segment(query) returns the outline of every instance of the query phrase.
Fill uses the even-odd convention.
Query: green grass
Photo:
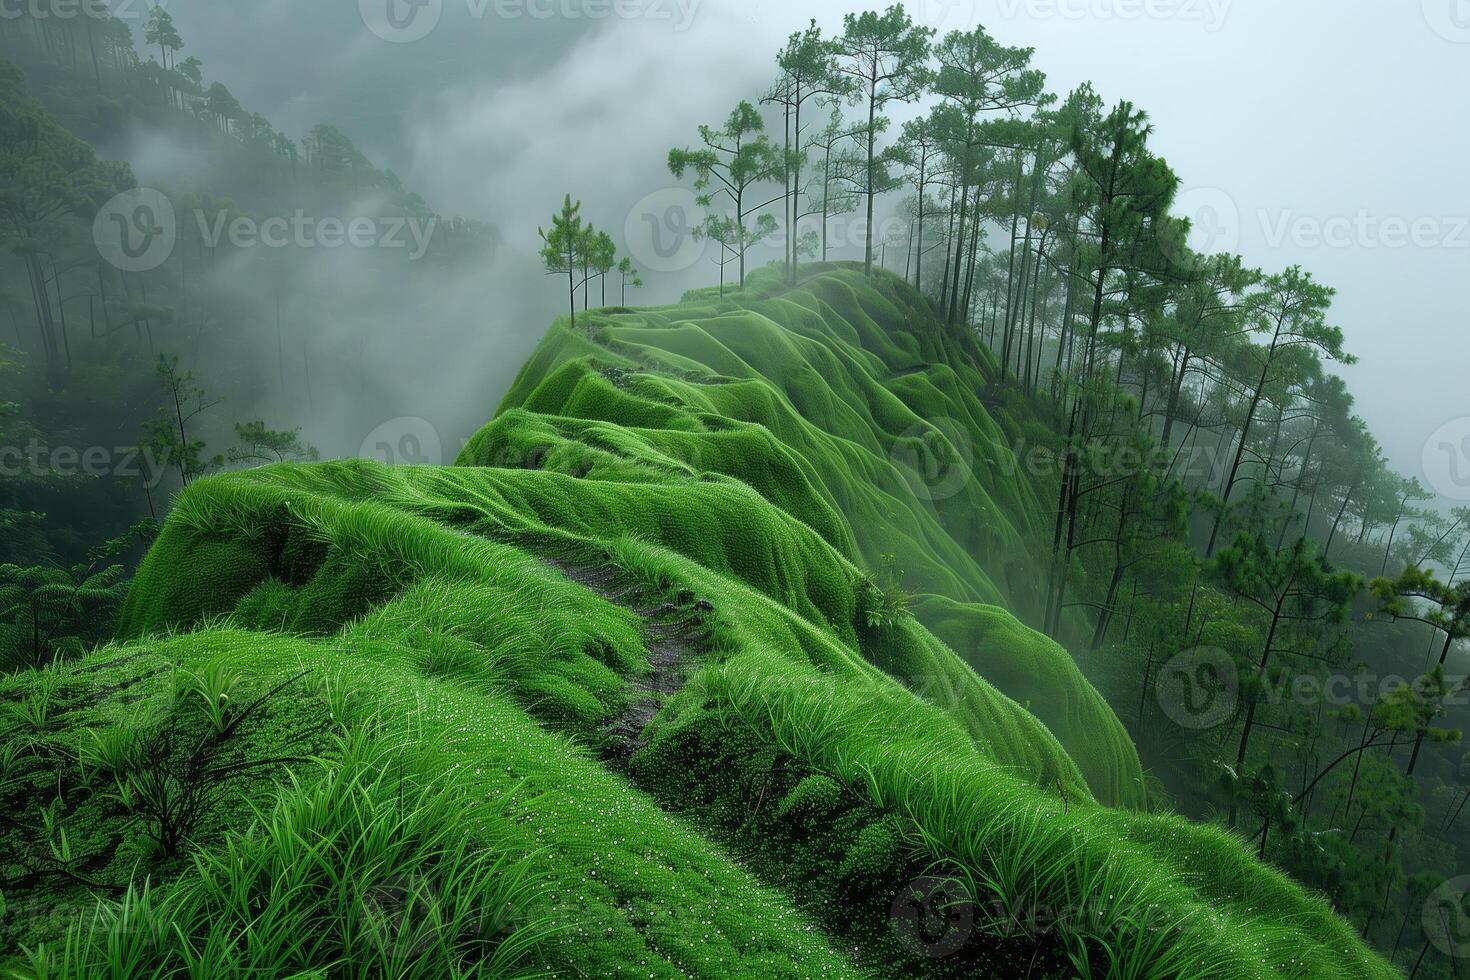
[[[535,899],[534,861],[511,851],[503,827],[468,835],[462,808],[481,807],[505,820],[506,801],[473,799],[441,773],[420,783],[380,742],[349,744],[317,772],[292,777],[265,812],[256,812],[245,830],[226,836],[218,848],[202,851],[194,866],[160,895],[145,885],[131,888],[118,900],[99,904],[54,946],[39,944],[27,957],[36,975],[126,978],[184,973],[216,977],[252,973],[282,976],[323,968],[341,976],[445,977],[472,969],[486,976],[526,975],[536,948],[556,932],[545,918],[529,918],[525,910]]]
[[[22,975],[505,975],[1274,977],[1393,976],[1321,901],[1256,861],[1233,836],[1144,811],[1143,772],[1122,726],[1065,649],[1027,628],[1046,539],[1045,489],[1016,466],[1012,446],[1035,426],[989,403],[989,356],[941,328],[902,283],[827,266],[793,290],[766,271],[725,299],[700,291],[673,308],[588,314],[553,326],[492,419],[451,468],[389,468],[363,461],[274,466],[202,480],[186,490],[139,572],[121,615],[118,644],[68,664],[0,681],[0,806],[18,818],[0,834],[1,963]],[[634,688],[673,634],[683,678],[625,765],[609,726],[639,708]]]
[[[1081,976],[1194,977],[1394,976],[1320,898],[1306,896],[1282,875],[1259,865],[1235,836],[1170,815],[1139,814],[1046,795],[944,733],[894,695],[874,692],[867,697],[835,696],[828,682],[751,654],[705,672],[685,692],[680,717],[660,733],[644,762],[651,786],[674,809],[700,799],[700,786],[717,788],[703,807],[730,810],[728,797],[749,797],[768,769],[741,772],[740,752],[724,756],[718,746],[759,746],[808,778],[825,778],[872,814],[885,816],[908,847],[893,856],[869,890],[892,897],[919,873],[953,876],[1003,936],[1006,923],[1054,922]],[[1016,953],[978,943],[961,948],[938,972],[1017,974]],[[799,841],[803,832],[777,822],[759,829],[758,840],[786,834]],[[735,842],[742,838],[728,822],[713,818]]]
[[[207,629],[176,638],[105,650],[54,675],[65,707],[46,741],[31,742],[3,804],[18,819],[0,838],[5,879],[25,882],[23,867],[55,867],[40,812],[63,799],[71,847],[89,882],[135,886],[97,902],[95,886],[55,875],[32,887],[6,891],[8,953],[27,947],[66,976],[86,976],[126,952],[168,975],[196,955],[278,976],[347,955],[353,975],[369,975],[388,953],[422,952],[421,975],[440,976],[447,955],[485,970],[514,951],[522,968],[562,975],[672,975],[705,964],[729,972],[776,976],[853,974],[851,962],[826,944],[807,919],[702,837],[611,773],[567,737],[548,731],[502,694],[479,692],[385,661],[386,644],[366,638],[325,642],[234,630]],[[247,675],[247,698],[306,671],[301,681],[286,688],[259,723],[241,727],[238,755],[258,760],[279,756],[285,748],[307,757],[301,764],[276,766],[221,785],[192,829],[187,857],[164,858],[114,796],[115,779],[74,754],[96,731],[119,727],[146,733],[166,728],[183,736],[211,729],[196,701],[174,696],[175,674],[206,672],[222,662]],[[377,948],[362,906],[399,893],[416,874],[437,902],[424,915],[497,924],[488,937],[466,928],[463,944]],[[469,875],[460,846],[476,868],[508,870],[516,886],[484,913],[469,913],[500,892],[502,873]],[[37,681],[24,674],[0,686],[0,701]],[[497,936],[508,922],[516,944],[502,953]],[[139,921],[150,922],[149,941],[137,950]],[[362,874],[342,875],[344,853]],[[114,928],[120,915],[135,924]]]

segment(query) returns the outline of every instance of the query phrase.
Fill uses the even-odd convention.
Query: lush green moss
[[[960,602],[937,596],[923,596],[914,604],[915,615],[978,673],[1040,718],[1064,745],[1098,795],[1107,799],[1136,799],[1142,788],[1109,781],[1137,776],[1118,767],[1115,760],[1126,755],[1131,741],[1121,722],[1080,677],[1069,653],[1049,638],[1025,626],[1003,610],[993,607]],[[1057,682],[1063,677],[1077,680],[1069,686]]]
[[[104,901],[100,923],[124,913],[158,925],[147,963],[173,962],[186,935],[263,969],[288,972],[314,965],[299,949],[268,948],[225,913],[280,871],[215,879],[225,868],[292,868],[301,835],[263,831],[252,805],[278,829],[327,804],[397,818],[371,786],[343,794],[320,780],[364,754],[422,786],[453,786],[454,837],[514,864],[536,888],[494,893],[525,927],[532,962],[564,975],[1104,975],[1110,951],[1150,976],[1294,977],[1390,975],[1321,903],[1254,861],[1232,836],[1130,809],[1144,800],[1139,761],[1121,726],[1064,649],[1021,624],[1034,610],[1047,525],[1043,491],[1015,461],[1015,440],[1046,435],[988,404],[991,357],[934,322],[923,302],[899,281],[827,266],[793,290],[765,271],[725,298],[703,290],[673,308],[596,313],[554,325],[491,420],[452,468],[388,467],[361,461],[270,467],[198,481],[185,492],[136,579],[120,623],[125,646],[0,686],[0,782],[17,810],[36,814],[7,833],[6,902],[30,914],[19,941],[54,943],[96,898],[84,880],[153,880],[159,900]],[[146,846],[135,804],[104,790],[122,732],[174,732],[165,761],[204,738],[228,707],[215,688],[240,698],[273,691],[268,708],[217,747],[250,768],[223,780],[177,847]],[[274,926],[349,946],[358,933],[309,875]],[[436,848],[397,841],[393,853],[435,882]],[[500,944],[472,935],[431,955],[495,957]],[[86,860],[56,871],[57,819]],[[446,909],[463,908],[477,887],[445,877]],[[1018,916],[1073,912],[1049,929],[1013,929]],[[110,926],[72,940],[104,947]],[[558,939],[529,942],[548,923]]]
[[[1395,975],[1319,897],[1305,895],[1283,875],[1257,862],[1239,837],[1171,815],[1140,814],[1040,793],[892,691],[875,688],[834,697],[830,680],[751,652],[704,670],[679,696],[676,715],[633,763],[655,795],[757,853],[752,862],[771,879],[809,882],[797,897],[815,909],[852,901],[850,878],[867,876],[866,895],[894,901],[917,875],[941,875],[957,882],[957,899],[982,923],[939,963],[907,961],[858,916],[852,926],[867,937],[859,945],[884,974],[971,975],[1010,975],[1032,955],[1064,958],[1074,976],[1085,960],[1092,976],[1316,978],[1327,976],[1391,977]],[[798,827],[803,807],[777,807],[777,820],[761,824],[756,803],[766,786],[779,793],[794,782],[797,800],[839,801],[823,818]],[[1039,922],[1018,937],[1005,926]],[[826,827],[840,827],[835,841],[821,836]],[[821,789],[799,790],[811,779],[822,779]],[[840,862],[827,851],[841,844]]]
[[[399,468],[353,462],[302,466],[278,466],[213,478],[190,487],[138,577],[124,621],[125,636],[189,625],[172,610],[194,608],[216,589],[208,574],[169,556],[194,554],[196,541],[233,535],[260,578],[252,582],[233,570],[226,584],[243,597],[238,615],[243,625],[277,627],[314,634],[342,631],[411,647],[426,633],[446,633],[480,644],[505,684],[538,719],[568,726],[595,743],[599,725],[622,708],[623,677],[647,661],[633,616],[560,577],[536,555],[603,564],[620,547],[625,568],[659,568],[661,576],[714,601],[723,627],[736,648],[752,642],[868,683],[875,665],[951,713],[984,752],[1027,773],[1041,786],[1064,785],[1080,796],[1089,792],[1074,763],[1041,723],[974,673],[929,633],[908,617],[886,630],[869,630],[858,613],[864,575],[819,536],[738,481],[682,477],[658,484],[580,479],[542,470]],[[300,561],[284,571],[281,556],[295,550],[320,556],[314,570]],[[1079,676],[1060,667],[1054,683],[1085,687]],[[615,651],[617,670],[592,653],[605,647]],[[354,581],[368,584],[361,592],[341,587]]]
[[[72,851],[88,859],[75,867],[91,880],[113,882],[148,876],[166,899],[173,889],[190,888],[199,868],[141,853],[132,835],[114,850],[113,841],[133,820],[107,791],[109,784],[74,762],[93,732],[120,727],[142,733],[162,724],[183,735],[204,725],[194,698],[174,698],[174,676],[224,664],[250,680],[241,697],[263,692],[280,680],[305,672],[260,719],[246,726],[230,753],[259,759],[312,751],[301,742],[327,718],[346,723],[349,745],[362,738],[398,752],[399,764],[422,780],[449,780],[463,804],[456,826],[522,861],[540,884],[514,915],[556,928],[556,939],[536,951],[545,966],[561,974],[603,976],[694,973],[759,976],[854,975],[853,965],[827,947],[810,923],[679,820],[672,818],[561,735],[548,732],[484,681],[484,673],[442,679],[421,668],[393,662],[387,644],[361,634],[325,643],[249,632],[208,630],[166,641],[108,650],[51,674],[24,674],[0,686],[0,704],[41,688],[52,690],[56,706],[47,732],[30,734],[3,803],[19,820],[0,837],[0,872],[7,881],[25,881],[21,866],[40,863],[48,845],[43,811],[60,801]],[[5,892],[17,931],[6,928],[6,952],[56,938],[94,901],[94,888],[61,878]],[[266,810],[283,791],[269,778],[276,770],[222,784],[193,836],[197,847],[214,852],[253,833],[251,803]],[[299,778],[312,780],[337,768],[341,750],[321,744],[328,767],[294,767]],[[0,715],[0,740],[23,734]]]

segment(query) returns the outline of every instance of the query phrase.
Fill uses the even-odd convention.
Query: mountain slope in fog
[[[676,308],[596,311],[554,324],[499,410],[452,467],[387,467],[363,461],[274,466],[200,480],[185,492],[132,586],[117,647],[3,683],[6,811],[50,814],[4,832],[6,902],[23,913],[5,954],[24,943],[61,973],[94,975],[108,961],[143,973],[201,962],[211,975],[245,967],[279,973],[336,964],[352,973],[509,975],[535,967],[566,975],[1187,976],[1246,977],[1393,976],[1340,918],[1221,830],[1135,809],[1145,800],[1137,755],[1118,721],[1065,652],[994,603],[1026,608],[1044,510],[1009,454],[1013,414],[984,405],[989,365],[971,345],[948,335],[905,284],[821,266],[796,288],[763,271],[735,295],[693,294]],[[974,647],[952,649],[923,624],[928,620]],[[58,949],[72,914],[94,908],[98,910]]]

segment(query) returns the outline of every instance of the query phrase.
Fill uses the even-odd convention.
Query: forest
[[[1200,253],[1147,111],[1086,84],[1054,92],[1030,48],[1005,46],[979,25],[939,32],[896,5],[797,29],[775,53],[764,89],[728,92],[729,115],[688,120],[659,177],[690,193],[703,282],[671,305],[634,306],[659,276],[637,245],[593,224],[587,190],[549,200],[538,240],[503,240],[492,223],[440,214],[329,122],[290,137],[209,78],[169,15],[0,18],[0,475],[0,968],[15,976],[334,975],[727,975],[1458,978],[1470,953],[1470,753],[1461,745],[1470,702],[1470,515],[1429,475],[1396,472],[1340,374],[1357,360],[1333,309],[1337,291],[1301,265],[1256,269],[1238,254]],[[476,271],[507,251],[534,255],[561,313],[457,456],[426,448],[412,424],[322,452],[302,432],[308,419],[413,415],[412,385],[433,386],[432,356],[474,330],[414,312],[446,292],[466,311],[497,301]],[[176,148],[190,175],[147,188],[110,152],[142,134]]]

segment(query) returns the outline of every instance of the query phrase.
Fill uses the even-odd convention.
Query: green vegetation
[[[5,899],[28,926],[11,950],[50,975],[191,964],[288,970],[338,961],[431,975],[447,961],[499,976],[525,967],[591,973],[956,975],[1035,962],[1053,974],[1176,976],[1390,976],[1326,905],[1257,862],[1235,837],[1173,816],[1144,814],[1141,772],[1125,732],[1061,647],[975,600],[998,590],[983,572],[953,600],[938,588],[959,576],[939,557],[991,539],[931,500],[893,507],[906,476],[889,455],[916,418],[889,385],[964,419],[976,444],[998,428],[978,401],[945,399],[987,387],[988,362],[925,313],[898,281],[816,267],[795,290],[763,270],[742,293],[633,314],[593,312],[555,325],[500,411],[453,468],[389,468],[363,461],[268,467],[201,478],[186,490],[137,576],[120,620],[121,645],[7,682],[7,809],[24,817],[6,839]],[[615,723],[637,716],[630,684],[653,673],[652,691],[668,692],[631,746]],[[397,878],[323,878],[335,848]],[[907,550],[867,560],[870,548],[907,526]],[[905,373],[920,348],[945,353],[928,372]],[[963,660],[923,624],[928,619],[969,652]],[[385,892],[398,902],[389,926],[375,910]],[[1025,481],[1011,477],[1016,512],[1025,518]],[[126,946],[125,927],[155,938]]]
[[[1332,366],[1355,360],[1332,316],[1333,290],[1302,269],[1249,269],[1237,255],[1195,255],[1146,112],[1082,85],[1059,97],[1023,48],[1000,45],[981,26],[938,36],[896,5],[790,35],[765,93],[736,93],[730,113],[666,158],[706,214],[677,230],[713,244],[720,282],[664,307],[607,306],[643,285],[640,271],[569,193],[540,236],[539,262],[567,306],[453,467],[320,460],[287,417],[322,425],[317,399],[345,391],[354,414],[386,386],[364,359],[374,345],[474,363],[464,343],[402,344],[420,297],[453,291],[472,330],[517,299],[482,286],[495,233],[474,221],[443,219],[330,123],[292,139],[212,81],[162,7],[134,32],[112,15],[0,17],[0,215],[0,374],[0,973],[18,976],[1001,976],[1182,978],[1457,977],[1463,894],[1444,873],[1470,857],[1462,642],[1470,638],[1470,512],[1420,508],[1433,495],[1392,471]],[[441,228],[416,256],[255,249],[221,230],[305,213]],[[138,189],[130,168],[92,150],[159,137],[184,161],[167,187]],[[102,240],[110,230],[152,241],[166,223],[157,208],[179,214],[158,265],[135,269]],[[319,357],[337,329],[356,336],[357,357]],[[143,191],[147,208],[108,215],[120,195]],[[238,421],[218,408],[238,399],[265,417]],[[828,263],[829,252],[861,247],[862,263]],[[757,265],[781,231],[781,261]],[[887,111],[919,106],[897,131]]]
[[[115,8],[88,0],[52,11],[46,3],[7,10],[0,29],[0,448],[5,475],[0,492],[0,564],[68,568],[139,520],[165,517],[171,492],[220,464],[311,456],[282,420],[308,418],[331,388],[361,384],[338,377],[340,359],[322,356],[330,324],[350,319],[357,329],[400,329],[393,308],[414,288],[434,292],[491,254],[495,232],[481,223],[438,215],[388,171],[374,167],[343,130],[324,122],[293,138],[244,106],[193,57],[177,57],[188,43],[162,7]],[[423,235],[422,255],[415,247],[356,248],[330,268],[308,259],[325,251],[296,233],[238,238],[228,230],[238,221],[259,229],[299,217],[313,221],[365,222],[405,246],[412,225]],[[154,143],[176,162],[167,181],[141,189],[128,162],[104,159],[93,147]],[[141,269],[123,260],[130,249],[150,257]],[[138,207],[116,196],[129,191],[149,194]],[[103,243],[120,234],[122,251]],[[264,335],[271,355],[262,361]]]

